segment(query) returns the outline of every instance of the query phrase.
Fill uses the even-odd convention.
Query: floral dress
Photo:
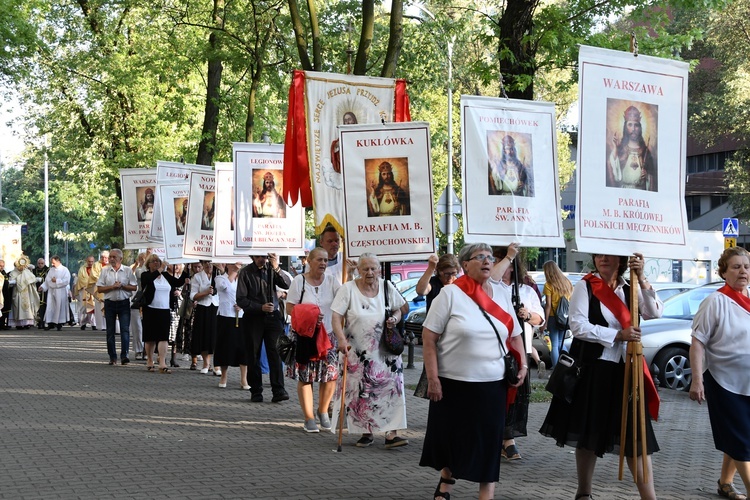
[[[352,433],[369,433],[407,428],[403,372],[401,356],[395,356],[382,353],[379,346],[385,317],[384,280],[379,280],[379,291],[376,297],[367,297],[362,294],[354,281],[344,284],[336,296],[331,307],[333,311],[345,317],[345,335],[351,348],[347,354],[346,403],[347,429]],[[394,286],[389,284],[389,306],[393,312],[406,303]],[[342,383],[338,383],[334,397],[332,424],[336,427],[341,404]]]

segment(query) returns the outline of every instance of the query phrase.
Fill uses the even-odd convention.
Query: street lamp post
[[[49,169],[48,156],[49,140],[48,136],[45,136],[44,167],[44,197],[45,201],[44,210],[44,252],[45,264],[49,264],[49,188]]]

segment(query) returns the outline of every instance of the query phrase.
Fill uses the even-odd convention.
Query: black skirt
[[[543,435],[554,438],[560,448],[565,445],[592,451],[601,458],[604,453],[619,453],[623,383],[624,379],[624,362],[618,363],[600,360],[596,360],[583,366],[581,376],[575,390],[572,403],[568,404],[565,400],[554,397],[540,431]],[[647,404],[646,405],[646,437],[647,455],[659,451],[659,447],[655,437]],[[628,417],[625,450],[626,456],[632,456],[631,421],[632,412],[628,409]],[[638,445],[638,455],[641,455],[640,439]]]
[[[194,310],[194,318],[192,330],[192,338],[191,351],[193,356],[206,352],[212,355],[214,351],[216,328],[216,324],[218,307],[213,305],[207,306],[197,305]]]
[[[147,306],[142,308],[143,313],[142,324],[142,336],[143,342],[154,342],[167,341],[169,337],[171,317],[169,309],[158,309]]]
[[[216,345],[214,352],[214,366],[230,366],[237,367],[240,365],[247,365],[247,359],[245,342],[241,326],[234,326],[241,324],[233,318],[218,315],[217,320]]]
[[[747,417],[750,413],[750,396],[733,393],[721,387],[711,375],[708,370],[704,374],[704,381],[705,391],[713,437],[716,449],[722,451],[736,461],[750,461],[750,421]]]
[[[499,480],[499,472],[505,414],[506,384],[503,380],[492,382],[463,382],[440,377],[444,397],[438,402],[430,402],[427,425],[420,465],[440,470],[446,467],[450,468],[453,478],[476,482],[495,482]]]

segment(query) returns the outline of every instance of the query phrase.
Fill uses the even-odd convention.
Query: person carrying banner
[[[319,237],[318,240],[320,247],[326,250],[328,256],[326,273],[334,276],[341,284],[343,277],[343,264],[344,260],[343,256],[339,251],[341,243],[341,237],[335,228],[331,225],[327,225]],[[356,267],[356,261],[350,259],[346,259],[347,273],[347,280],[353,279],[353,271]],[[309,263],[303,268],[304,272],[309,272]]]
[[[566,445],[575,447],[578,486],[575,499],[590,499],[595,465],[598,457],[619,451],[625,366],[624,359],[628,341],[640,341],[641,329],[631,325],[630,304],[630,288],[635,283],[627,283],[622,276],[628,266],[638,277],[638,309],[644,320],[662,316],[663,306],[644,274],[644,258],[639,252],[630,257],[594,254],[593,261],[596,272],[585,276],[574,288],[570,303],[570,325],[574,338],[570,354],[581,367],[581,373],[576,384],[571,403],[554,396],[540,431],[543,435],[554,438],[558,446]],[[636,466],[639,480],[637,486],[641,499],[656,500],[651,457],[659,448],[650,420],[658,416],[659,398],[647,367],[644,374],[646,450],[638,449],[636,464],[633,459],[631,411],[627,411],[628,417],[625,454],[631,473]],[[649,481],[644,481],[642,453],[647,455],[645,474]]]
[[[272,402],[281,402],[290,399],[285,389],[282,362],[276,346],[279,336],[284,333],[284,319],[280,310],[275,287],[288,290],[291,283],[289,275],[280,271],[277,254],[272,254],[251,256],[253,262],[240,270],[237,284],[236,303],[244,312],[242,323],[251,356],[249,363],[249,383],[251,387],[251,402],[263,402],[263,391],[261,367],[261,350],[264,343],[268,360],[272,393]]]
[[[750,348],[750,301],[748,290],[750,282],[750,256],[744,248],[732,247],[724,250],[718,262],[718,271],[725,284],[702,301],[692,323],[692,340],[690,352],[690,365],[692,369],[692,379],[689,398],[701,404],[706,399],[715,447],[724,453],[717,493],[721,496],[732,499],[747,499],[746,495],[738,491],[733,484],[734,472],[739,471],[746,490],[750,492],[750,421],[746,418],[750,411],[750,380],[747,376],[747,353]]]
[[[192,363],[191,368],[197,364],[197,357],[201,354],[203,366],[200,372],[207,375],[211,370],[211,360],[215,348],[217,314],[219,302],[218,291],[215,287],[215,281],[218,271],[213,265],[211,261],[203,260],[201,264],[201,270],[190,279],[190,298],[194,303],[194,315],[191,344]],[[221,376],[220,369],[214,365],[213,370],[214,375]]]
[[[460,267],[457,258],[452,254],[445,254],[438,258],[437,254],[432,254],[428,259],[428,266],[424,273],[417,283],[416,288],[416,294],[426,297],[426,309],[428,313],[432,302],[438,295],[443,287],[453,283],[457,277]]]
[[[519,363],[519,380],[513,387],[504,379],[505,369],[504,355],[510,349],[523,353],[522,329],[513,311],[510,295],[497,283],[490,279],[495,258],[489,245],[478,243],[464,246],[457,257],[465,275],[443,289],[433,302],[423,325],[424,362],[428,381],[429,413],[420,465],[440,471],[440,479],[434,494],[435,499],[450,500],[450,489],[458,478],[479,483],[479,499],[494,498],[494,487],[499,478],[502,439],[506,409],[506,393],[521,384],[528,369],[527,363]]]

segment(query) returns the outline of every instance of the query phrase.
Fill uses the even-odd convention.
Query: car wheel
[[[663,350],[656,357],[654,363],[657,367],[658,371],[658,378],[661,386],[680,391],[689,391],[692,375],[689,359],[689,350],[678,347],[671,347]]]

